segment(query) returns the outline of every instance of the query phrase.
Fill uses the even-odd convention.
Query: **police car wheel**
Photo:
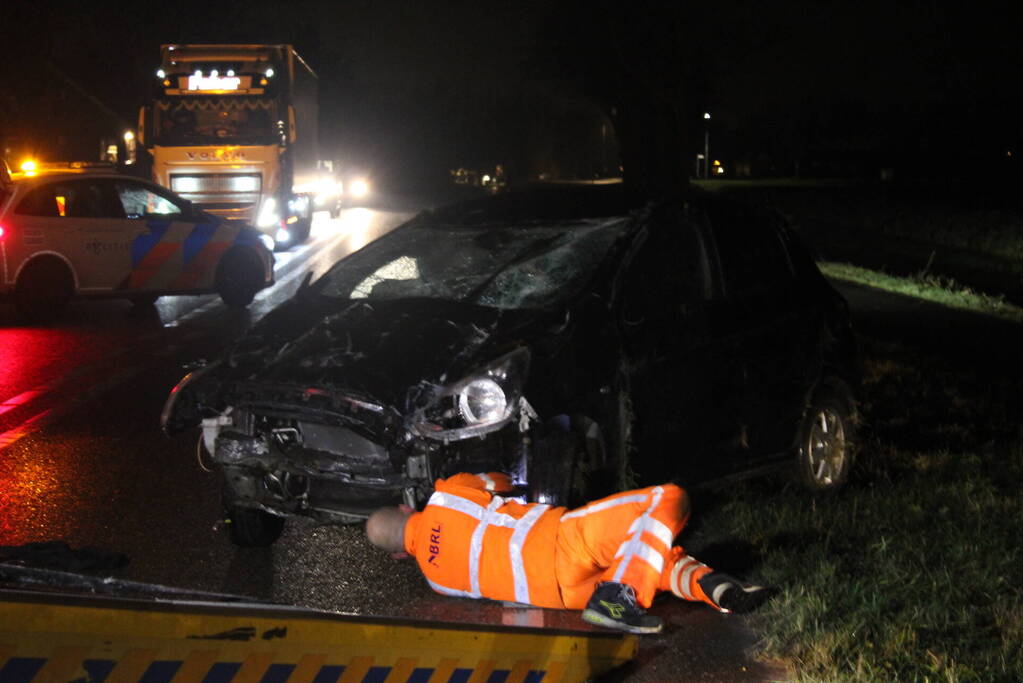
[[[242,308],[251,303],[262,284],[263,278],[262,266],[255,257],[244,251],[237,250],[229,252],[222,258],[217,270],[216,279],[216,290],[227,307]]]
[[[72,276],[67,267],[56,258],[42,257],[28,264],[18,278],[14,294],[14,303],[19,312],[25,317],[37,322],[46,322],[55,318],[68,304],[74,293],[74,284]]]
[[[282,533],[286,521],[284,517],[276,516],[259,509],[232,506],[227,512],[229,534],[232,542],[236,545],[243,547],[268,547],[278,540]]]

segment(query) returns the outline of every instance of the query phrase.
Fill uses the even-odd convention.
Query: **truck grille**
[[[231,194],[235,195],[258,194],[261,190],[261,176],[257,174],[172,174],[170,178],[172,190],[183,195]]]

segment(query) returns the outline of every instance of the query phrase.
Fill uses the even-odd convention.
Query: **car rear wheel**
[[[231,541],[236,545],[243,547],[268,547],[278,540],[282,533],[286,521],[284,517],[274,515],[259,509],[234,506],[227,509],[228,527]]]
[[[35,322],[48,322],[54,319],[66,308],[74,293],[74,280],[67,266],[58,259],[50,257],[43,257],[29,263],[18,277],[14,293],[14,304],[22,315]]]
[[[248,306],[262,286],[264,281],[263,267],[256,256],[247,251],[236,249],[226,253],[218,266],[215,280],[216,290],[227,307],[240,308]]]
[[[838,490],[846,483],[855,459],[856,431],[858,417],[853,396],[847,384],[841,380],[833,379],[822,384],[815,392],[810,402],[799,431],[797,452],[799,475],[802,482],[810,491],[822,493]]]

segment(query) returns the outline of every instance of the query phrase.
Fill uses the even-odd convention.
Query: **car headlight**
[[[528,349],[521,348],[498,359],[458,382],[436,388],[424,407],[417,411],[412,422],[412,430],[418,435],[436,440],[451,441],[484,435],[502,428],[511,421],[519,409],[530,358]]]
[[[507,411],[507,397],[501,386],[495,380],[488,378],[473,379],[458,395],[459,413],[469,425],[491,422],[502,419]]]

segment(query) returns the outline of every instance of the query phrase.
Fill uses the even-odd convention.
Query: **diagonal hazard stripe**
[[[160,267],[170,259],[178,250],[180,245],[176,243],[169,243],[163,242],[152,247],[132,273],[129,287],[136,288],[140,287],[153,277]]]
[[[352,658],[345,667],[344,672],[339,680],[339,683],[359,683],[364,680],[374,661],[374,657],[358,656]]]
[[[194,256],[191,262],[187,263],[182,273],[169,283],[171,289],[187,289],[196,287],[200,285],[208,285],[212,284],[218,261],[230,245],[225,242],[213,242],[208,244],[199,254]]]
[[[170,221],[149,221],[146,226],[149,232],[135,238],[132,242],[131,246],[132,268],[138,268],[149,252],[158,244],[162,241],[164,236],[170,227]]]
[[[212,240],[219,226],[215,224],[200,224],[195,225],[183,242],[183,262],[186,267],[190,264],[195,257],[200,254],[203,250]]]
[[[57,648],[52,656],[37,674],[38,680],[53,681],[70,681],[76,678],[81,669],[83,661],[89,652],[90,647],[73,647],[69,648]]]
[[[144,673],[157,655],[157,651],[150,649],[130,649],[117,664],[104,681],[104,683],[135,683],[142,679]]]
[[[217,662],[219,650],[196,650],[191,652],[182,664],[175,677],[175,680],[186,681],[202,681]]]

